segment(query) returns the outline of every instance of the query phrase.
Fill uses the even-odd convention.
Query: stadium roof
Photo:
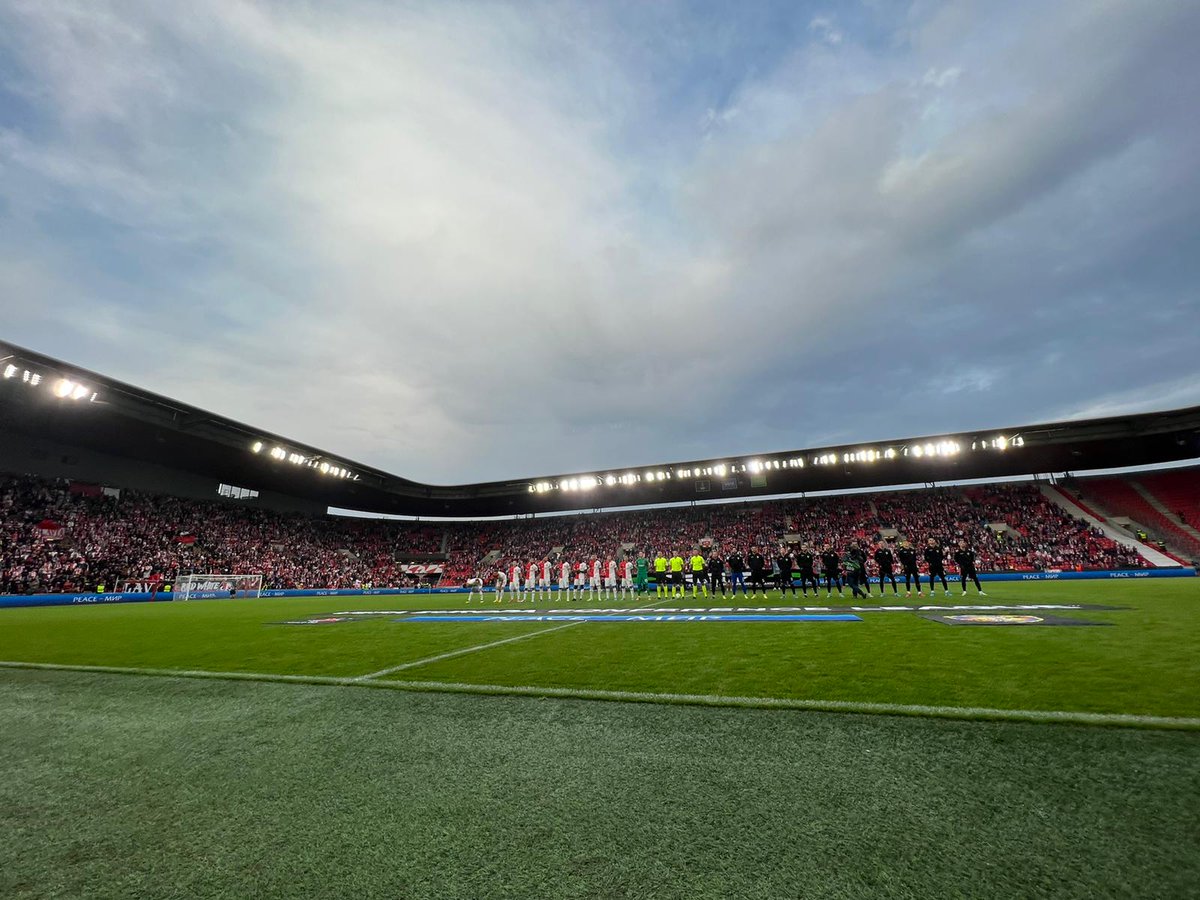
[[[331,506],[391,514],[427,516],[493,516],[808,492],[1134,466],[1200,457],[1200,407],[1095,419],[1039,424],[703,460],[678,461],[608,470],[516,478],[504,481],[456,485],[423,484],[174,400],[17,346],[0,342],[0,421],[6,434],[40,437],[213,478],[223,482],[302,498]]]

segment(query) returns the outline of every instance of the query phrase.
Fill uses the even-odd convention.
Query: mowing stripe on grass
[[[421,666],[440,661],[527,639],[533,637],[583,624],[581,620],[500,640],[447,652],[422,659],[397,665],[358,677],[354,680],[363,681],[370,680],[403,670]]]
[[[514,696],[744,708],[896,715],[982,721],[1005,721],[1129,727],[1178,730],[1200,730],[1200,718],[1066,711],[1022,710],[878,703],[871,702],[622,691],[594,689],[367,679],[352,677],[122,667],[7,661],[0,661],[0,668],[238,681],[274,682],[361,687],[405,691]]]
[[[366,681],[382,677],[392,673],[491,648],[571,627],[577,625],[584,624],[585,619],[578,619],[565,624],[517,636],[462,649],[447,652],[423,659],[405,663],[364,675],[358,676],[356,680]],[[664,601],[647,608],[659,607],[670,601]]]

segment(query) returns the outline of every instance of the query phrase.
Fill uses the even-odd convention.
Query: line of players
[[[735,595],[740,587],[744,595],[767,597],[768,583],[795,596],[798,579],[801,593],[807,597],[809,585],[817,597],[823,580],[827,598],[849,587],[854,598],[872,596],[866,552],[856,541],[841,555],[830,545],[818,553],[807,543],[796,553],[784,544],[773,558],[768,559],[757,546],[744,556],[736,551],[724,558],[713,549],[705,555],[697,550],[686,560],[678,553],[668,557],[660,553],[651,561],[647,552],[632,560],[569,564],[565,559],[556,565],[547,560],[525,566],[518,564],[496,573],[493,586],[494,602],[500,603],[507,594],[519,602],[540,598],[615,599],[646,594],[652,585],[658,596],[683,597],[689,584],[693,595]],[[931,596],[940,580],[945,596],[951,596],[946,569],[947,548],[931,537],[920,553],[908,542],[889,538],[875,548],[872,557],[878,569],[880,597],[889,581],[894,595],[898,595],[897,569],[905,581],[905,597],[910,597],[915,587],[918,597],[924,597],[919,564],[924,561]],[[985,596],[978,576],[976,552],[962,539],[952,553],[964,597],[970,580],[980,595]],[[486,587],[481,577],[468,580],[468,603],[477,592],[482,600]]]

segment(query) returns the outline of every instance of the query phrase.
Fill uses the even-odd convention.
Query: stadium
[[[0,198],[0,897],[11,898],[679,898],[1196,897],[1200,876],[1200,399],[1195,333],[1200,194],[1194,188],[1195,7],[1005,7],[646,4],[295,7],[246,2],[114,9],[67,3],[0,7]]]

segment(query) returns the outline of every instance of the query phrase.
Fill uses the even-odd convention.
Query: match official
[[[976,568],[976,555],[974,550],[969,548],[966,539],[961,539],[958,543],[958,548],[954,553],[954,558],[959,570],[962,593],[964,597],[967,592],[966,588],[968,579],[972,580],[980,596],[986,596],[982,589]]]
[[[923,552],[923,556],[928,568],[931,598],[935,592],[936,580],[940,579],[946,596],[950,596],[945,569],[945,549],[936,539],[931,537],[927,540],[927,545]]]
[[[894,553],[887,544],[878,546],[873,555],[874,560],[879,570],[880,594],[884,594],[885,579],[890,580],[894,595],[898,595],[898,589],[894,571],[896,561]]]
[[[918,597],[922,597],[923,593],[921,589],[920,576],[918,566],[918,553],[908,540],[903,540],[897,553],[904,577],[906,588],[906,598],[911,596],[913,586],[915,586]]]

